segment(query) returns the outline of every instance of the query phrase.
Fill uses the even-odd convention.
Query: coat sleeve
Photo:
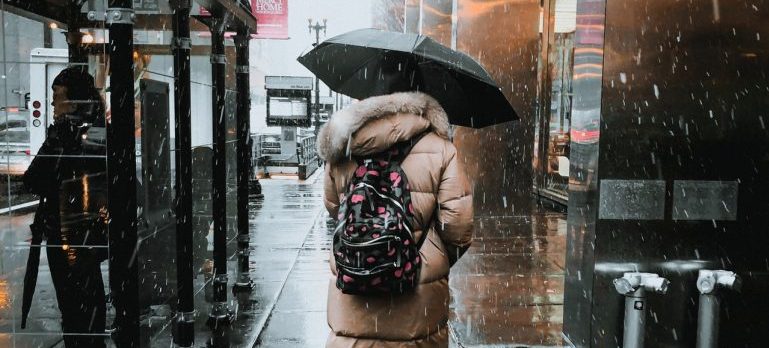
[[[473,232],[473,199],[471,189],[463,167],[457,158],[456,150],[451,143],[447,143],[445,154],[447,161],[441,175],[440,184],[437,197],[438,203],[438,220],[435,227],[446,247],[450,265],[454,264],[470,246]]]
[[[34,194],[43,195],[54,193],[58,191],[59,185],[59,181],[58,174],[61,158],[64,151],[61,145],[56,138],[49,136],[44,142],[23,176],[23,182],[26,189]]]
[[[339,196],[336,190],[336,185],[335,180],[332,174],[332,169],[330,164],[326,163],[324,171],[325,178],[324,179],[324,204],[330,216],[335,219],[337,218],[340,203],[339,200]]]

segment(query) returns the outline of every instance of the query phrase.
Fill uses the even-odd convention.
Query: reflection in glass
[[[576,0],[550,0],[550,14],[547,24],[552,32],[548,39],[547,59],[548,65],[545,77],[549,95],[542,97],[549,105],[544,111],[545,122],[544,141],[539,142],[545,145],[544,172],[544,184],[541,189],[543,193],[565,200],[568,195],[568,189],[570,145],[572,90],[574,43],[576,27]]]
[[[71,333],[104,334],[106,319],[106,299],[100,264],[108,258],[107,249],[90,247],[107,245],[107,223],[106,156],[105,105],[86,66],[72,66],[58,72],[51,85],[54,123],[47,127],[46,137],[23,176],[24,186],[40,198],[30,230],[32,235],[31,246],[25,272],[22,299],[22,328],[26,327],[27,316],[31,306],[38,276],[40,249],[35,247],[46,241],[46,254],[61,316],[65,345],[69,347],[83,346],[104,347],[103,338],[87,335],[65,335]],[[70,245],[83,245],[83,248],[75,248]]]

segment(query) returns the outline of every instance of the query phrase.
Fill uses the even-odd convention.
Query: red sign
[[[251,0],[252,13],[256,17],[257,23],[257,33],[253,37],[259,39],[288,39],[288,0]]]

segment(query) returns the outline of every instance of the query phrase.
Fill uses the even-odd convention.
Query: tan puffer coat
[[[335,287],[336,271],[334,257],[330,258],[332,274],[329,284],[328,312],[327,319],[332,331],[327,342],[327,347],[446,347],[448,343],[449,268],[469,248],[473,227],[472,195],[469,183],[457,157],[456,149],[448,139],[448,122],[446,114],[435,99],[418,91],[368,98],[337,112],[320,132],[318,145],[320,156],[327,161],[325,183],[325,205],[332,217],[336,217],[341,199],[357,165],[350,157],[379,153],[399,142],[408,140],[424,132],[430,131],[416,143],[402,165],[411,186],[411,195],[415,210],[415,240],[419,240],[426,230],[428,234],[420,252],[423,261],[419,285],[414,293],[393,297],[356,296],[344,294]]]

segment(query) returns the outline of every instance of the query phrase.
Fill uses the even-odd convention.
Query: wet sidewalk
[[[261,180],[262,190],[265,198],[250,201],[250,272],[254,287],[251,292],[231,295],[231,307],[235,312],[235,319],[227,335],[228,340],[214,346],[247,347],[255,346],[258,338],[267,325],[268,320],[273,321],[281,317],[274,315],[284,307],[278,298],[284,294],[297,300],[291,302],[298,308],[309,308],[309,304],[302,303],[309,297],[302,293],[292,295],[292,290],[297,284],[290,278],[295,274],[296,264],[303,264],[303,247],[308,237],[308,232],[314,230],[322,215],[322,176],[318,173],[305,181],[288,178]],[[201,295],[195,302],[199,312],[196,328],[196,347],[208,344],[212,333],[205,325],[208,303]],[[228,263],[229,277],[231,283],[236,277],[236,257],[231,257]],[[291,327],[295,324],[288,322],[286,326]],[[310,337],[315,336],[311,333],[306,334]],[[152,342],[154,346],[159,342]]]
[[[563,344],[561,337],[566,222],[564,214],[539,211],[526,216],[476,217],[473,246],[452,269],[450,280],[452,299],[449,325],[453,347],[492,347],[559,346]],[[250,223],[250,273],[255,285],[252,292],[228,295],[235,319],[224,340],[216,343],[223,347],[323,347],[329,331],[326,321],[326,298],[330,272],[328,259],[333,232],[326,225],[327,215],[322,203],[322,177],[319,172],[305,182],[290,178],[261,180],[265,198],[251,202]],[[32,315],[35,334],[16,335],[16,347],[62,347],[58,310],[44,256],[41,261],[41,274]],[[143,332],[151,347],[170,347],[172,338],[169,322],[173,312],[165,306],[155,306],[152,313],[143,316]],[[195,278],[195,301],[197,313],[195,347],[205,347],[213,336],[206,324],[210,300],[210,278],[204,273]],[[13,249],[24,254],[18,257],[5,257],[18,262],[2,266],[13,270],[14,279],[20,279],[27,248],[20,240]],[[228,263],[230,283],[236,279],[235,239],[228,246],[231,257]],[[10,301],[19,300],[18,288],[0,280],[0,287],[9,287]],[[32,215],[17,216],[12,226],[27,226]],[[10,336],[0,334],[0,346],[11,345]],[[16,324],[0,318],[0,326]],[[107,282],[106,262],[102,268]]]

